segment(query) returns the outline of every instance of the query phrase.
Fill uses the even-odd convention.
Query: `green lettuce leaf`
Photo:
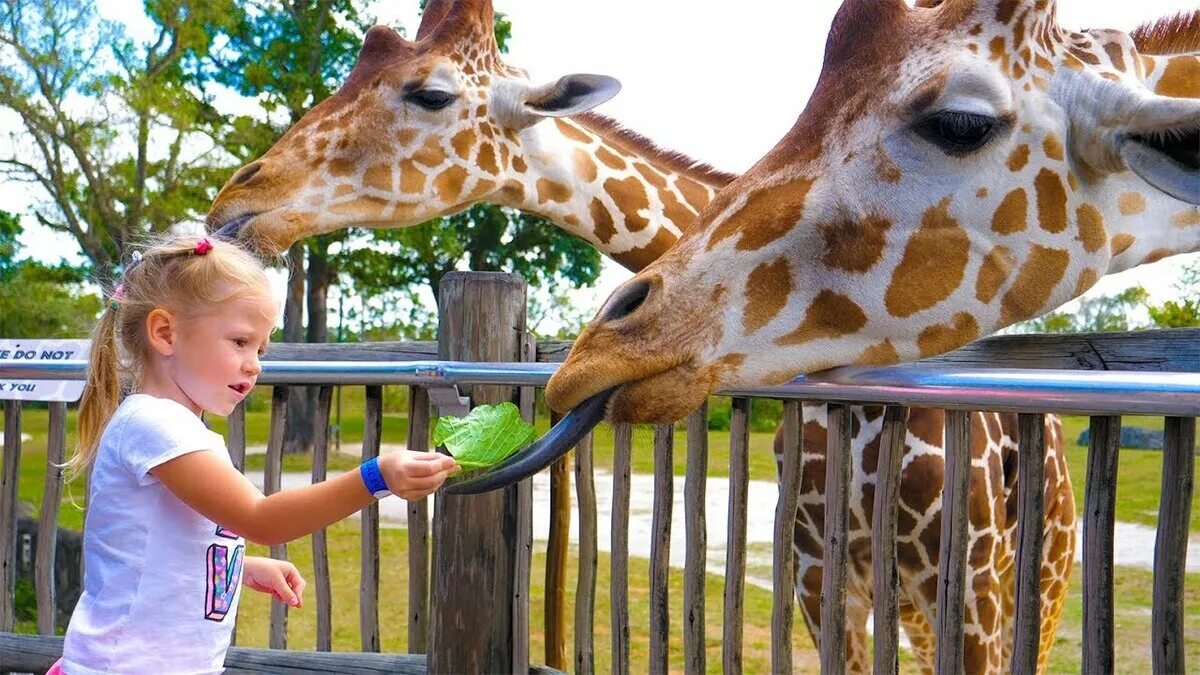
[[[523,419],[517,406],[509,401],[498,405],[480,405],[461,418],[446,416],[439,418],[433,436],[435,445],[444,445],[460,466],[466,469],[488,467],[501,461],[532,441],[535,434],[534,426]]]

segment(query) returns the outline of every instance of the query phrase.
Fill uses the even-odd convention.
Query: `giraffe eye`
[[[918,122],[915,128],[917,134],[938,146],[944,151],[953,154],[962,154],[972,152],[980,148],[990,140],[1002,126],[1002,122],[996,118],[981,114],[953,111],[940,111]]]
[[[405,100],[428,110],[439,110],[446,107],[455,100],[456,96],[451,93],[439,90],[430,89],[411,91],[404,96]]]

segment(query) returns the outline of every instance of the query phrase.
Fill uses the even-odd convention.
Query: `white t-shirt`
[[[135,393],[121,403],[103,433],[93,471],[84,538],[84,590],[73,613],[65,639],[63,668],[68,675],[106,673],[221,673],[239,601],[245,548],[243,539],[190,509],[148,471],[175,457],[195,451],[210,451],[230,462],[222,437],[206,428],[200,418],[178,402]]]

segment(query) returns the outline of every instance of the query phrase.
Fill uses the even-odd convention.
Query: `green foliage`
[[[1176,328],[1200,326],[1200,263],[1194,263],[1185,268],[1176,287],[1184,297],[1180,302],[1168,301],[1158,306],[1149,306],[1147,310],[1154,326],[1162,328]]]
[[[0,338],[34,337],[41,338],[65,338],[86,337],[101,306],[101,299],[83,290],[86,270],[65,265],[47,266],[32,260],[16,260],[21,248],[17,239],[23,231],[15,215],[0,211]]]
[[[461,418],[443,416],[438,419],[433,435],[434,445],[444,445],[457,462],[465,468],[481,468],[496,464],[533,440],[535,431],[534,426],[523,419],[518,407],[509,401],[496,405],[483,404],[471,410],[469,414]]]
[[[762,398],[752,400],[749,425],[751,431],[757,433],[774,433],[782,423],[783,401],[776,399],[769,399]],[[708,398],[709,414],[707,422],[707,428],[712,431],[730,431],[732,411],[732,399],[728,397],[716,396]]]
[[[1149,298],[1148,292],[1140,285],[1126,289],[1118,294],[1085,299],[1081,301],[1077,310],[1072,313],[1054,312],[1035,319],[1018,324],[1016,330],[1020,332],[1043,333],[1072,333],[1125,331],[1145,327],[1130,320],[1132,314],[1147,305]]]

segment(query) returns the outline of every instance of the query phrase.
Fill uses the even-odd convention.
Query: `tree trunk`
[[[305,244],[296,242],[289,250],[287,260],[289,272],[287,301],[285,305],[283,338],[284,342],[302,342],[304,338],[303,313],[305,294]],[[311,451],[314,439],[311,422],[314,408],[310,405],[304,387],[290,387],[289,392],[283,453],[305,453]]]
[[[332,277],[332,272],[328,259],[328,245],[319,238],[308,241],[307,269],[305,271],[307,304],[305,342],[312,343],[328,343],[328,325],[327,296]],[[297,441],[296,451],[301,452],[300,443],[307,449],[311,449],[317,435],[315,414],[309,414],[293,423]],[[314,386],[295,387],[296,394],[304,399],[300,409],[310,413],[316,413],[319,388]]]

